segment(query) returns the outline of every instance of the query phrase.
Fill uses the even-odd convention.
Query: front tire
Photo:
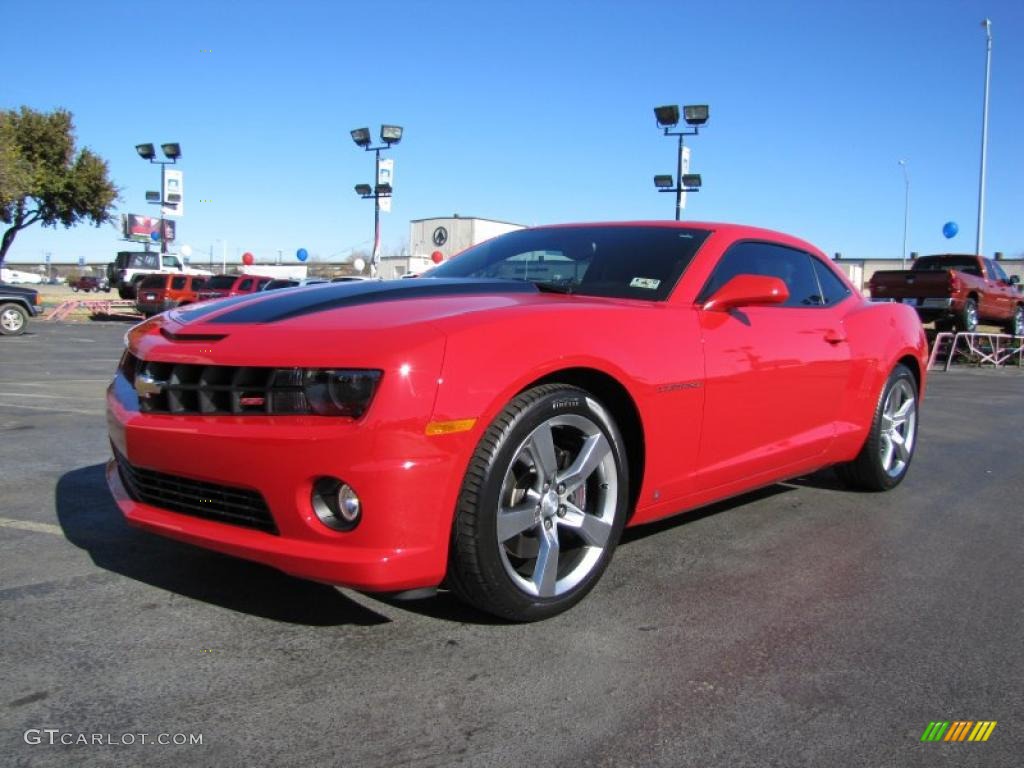
[[[1018,305],[1010,321],[1005,328],[1006,333],[1016,337],[1020,337],[1024,336],[1024,305]]]
[[[0,335],[10,336],[19,335],[23,333],[26,327],[28,319],[27,313],[18,305],[9,303],[0,305]]]
[[[897,364],[889,376],[878,399],[869,435],[857,458],[851,462],[837,466],[836,471],[842,481],[851,488],[871,491],[887,491],[898,485],[906,475],[916,446],[918,389],[916,380],[910,370],[903,364]]]
[[[535,621],[561,613],[580,601],[595,585],[609,563],[625,523],[628,504],[628,471],[621,435],[612,417],[598,401],[581,389],[561,384],[537,386],[518,395],[489,426],[472,457],[460,493],[452,538],[448,583],[460,598],[482,610],[513,621]]]

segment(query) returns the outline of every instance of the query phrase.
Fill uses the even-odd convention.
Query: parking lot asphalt
[[[128,529],[107,492],[102,470],[109,454],[102,400],[127,328],[119,323],[34,324],[25,336],[0,339],[0,695],[0,751],[8,765],[666,766],[1018,766],[1024,753],[1024,468],[1024,371],[959,370],[931,375],[914,465],[902,486],[883,495],[846,492],[825,471],[628,533],[603,580],[589,597],[566,615],[534,625],[506,625],[463,607],[448,595],[414,603],[391,602],[286,576],[272,570]],[[934,721],[998,721],[986,743],[921,743],[924,728]],[[161,734],[201,736],[202,744],[153,744]]]

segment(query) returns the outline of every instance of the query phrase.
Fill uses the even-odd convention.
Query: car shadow
[[[68,541],[87,552],[98,567],[164,590],[230,610],[280,622],[311,626],[374,625],[390,622],[388,618],[351,600],[334,587],[286,575],[269,567],[170,540],[129,527],[106,486],[104,463],[69,471],[59,479],[55,491],[58,521]]]

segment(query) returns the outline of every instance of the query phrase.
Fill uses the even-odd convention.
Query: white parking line
[[[8,528],[59,535],[63,536],[63,530],[59,525],[27,521],[0,517],[0,527]]]
[[[52,413],[73,413],[89,415],[102,415],[105,411],[101,409],[93,410],[62,408],[43,406],[37,406],[9,403],[0,402],[0,408],[15,408],[45,411]]]
[[[45,399],[57,399],[76,400],[95,401],[97,396],[78,396],[68,395],[48,394],[9,392],[5,392],[2,396],[7,397],[40,398]]]
[[[55,379],[49,381],[52,383],[109,383],[110,377],[95,379]],[[28,381],[10,381],[4,382],[0,379],[0,383],[7,385],[26,386],[39,386],[40,382]]]

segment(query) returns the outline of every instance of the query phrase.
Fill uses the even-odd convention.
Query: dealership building
[[[399,256],[385,257],[381,259],[379,274],[384,279],[400,278],[407,274],[418,274],[476,244],[508,232],[523,229],[525,225],[477,217],[464,217],[455,213],[451,216],[416,219],[410,222],[409,253]]]

